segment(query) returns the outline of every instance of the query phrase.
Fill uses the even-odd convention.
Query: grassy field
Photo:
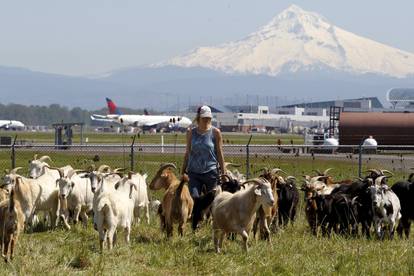
[[[84,139],[88,138],[88,144],[102,144],[121,143],[130,144],[132,141],[133,134],[102,133],[88,132],[83,135]],[[26,132],[0,131],[0,136],[9,136],[13,137],[17,135],[17,141],[25,141],[28,143],[54,143],[54,132]],[[279,138],[283,144],[290,144],[292,140],[294,144],[303,144],[303,136],[297,135],[278,134],[273,135],[267,134],[253,134],[251,144],[276,144]],[[223,133],[223,139],[225,144],[247,144],[251,134],[229,133]],[[164,144],[185,144],[185,134],[181,133],[164,133]],[[161,143],[161,134],[140,134],[136,142],[146,144],[150,143],[153,144],[157,144]],[[77,132],[74,136],[73,143],[77,145],[80,141],[80,136]]]
[[[247,274],[262,275],[277,274],[290,275],[305,274],[310,275],[341,274],[405,275],[414,273],[414,253],[413,240],[401,240],[397,238],[391,241],[368,240],[364,238],[346,238],[334,235],[330,238],[315,237],[310,234],[304,215],[303,200],[301,200],[296,223],[273,234],[271,243],[250,240],[250,249],[247,254],[242,251],[240,241],[225,241],[223,254],[218,255],[214,253],[211,238],[211,226],[205,225],[196,233],[192,233],[188,224],[185,237],[177,237],[176,232],[173,239],[167,240],[159,230],[158,220],[153,213],[150,226],[144,223],[134,226],[131,236],[131,242],[129,246],[124,243],[122,231],[118,236],[118,243],[112,252],[105,252],[102,256],[98,251],[98,235],[90,223],[88,229],[83,229],[80,225],[69,231],[59,228],[55,230],[44,230],[40,226],[35,232],[22,234],[17,250],[16,257],[12,264],[1,263],[0,270],[4,274],[95,274],[115,275],[136,274],[155,275],[222,274],[243,275]],[[309,174],[316,168],[323,169],[333,166],[332,174],[337,178],[356,177],[357,160],[327,160],[297,157],[279,158],[271,159],[259,156],[253,156],[251,171],[255,172],[264,167],[279,167],[300,179],[303,174]],[[170,155],[142,155],[137,161],[137,166],[152,178],[161,162],[170,161],[181,163],[181,157]],[[49,153],[55,166],[71,164],[75,167],[82,167],[84,158],[90,158],[94,155],[81,155],[68,152]],[[97,164],[107,163],[114,167],[122,167],[123,157],[119,154],[100,154],[101,159]],[[17,165],[27,167],[27,161],[32,157],[34,152],[19,152]],[[162,198],[162,192],[150,192],[150,199]],[[0,160],[8,162],[9,155],[5,152],[0,154]],[[244,164],[244,158],[234,157],[231,161]],[[371,162],[363,167],[375,167],[380,165]],[[404,176],[396,172],[395,180]],[[240,168],[244,173],[245,167]]]
[[[142,224],[134,226],[131,236],[131,242],[129,246],[124,243],[122,231],[118,235],[118,243],[112,252],[99,253],[98,236],[90,224],[87,230],[77,225],[71,232],[61,229],[22,235],[16,257],[12,264],[1,263],[0,268],[2,273],[26,275],[35,274],[81,274],[128,275],[132,274],[161,275],[217,274],[226,275],[268,275],[272,274],[295,275],[324,275],[328,274],[347,275],[408,275],[414,273],[414,256],[412,240],[376,241],[363,238],[350,239],[334,235],[330,238],[315,237],[310,234],[301,209],[300,216],[295,224],[272,235],[271,243],[251,240],[248,254],[241,251],[240,240],[224,242],[224,253],[218,255],[213,252],[210,226],[206,225],[197,233],[192,233],[188,227],[184,237],[175,236],[169,241],[159,232],[157,220],[153,215],[151,225]]]

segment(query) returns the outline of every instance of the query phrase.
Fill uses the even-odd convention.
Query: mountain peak
[[[301,34],[308,31],[312,28],[317,28],[328,29],[332,24],[328,22],[325,18],[320,15],[316,13],[306,11],[299,7],[300,6],[292,5],[284,10],[276,16],[267,24],[263,27],[256,33],[265,33],[274,30],[278,32],[284,31],[290,33],[297,34]]]
[[[293,4],[287,8],[277,15],[277,17],[286,19],[287,18],[297,17],[297,16],[313,14],[313,13],[303,10],[302,8],[296,5]]]
[[[215,47],[201,47],[191,51],[186,55],[173,58],[166,62],[158,65],[172,65],[186,67],[203,67],[231,74],[261,74],[275,76],[283,72],[295,73],[301,71],[314,71],[327,70],[340,71],[358,75],[370,73],[401,78],[414,75],[414,54],[402,51],[356,35],[335,26],[322,16],[316,13],[307,11],[295,5],[291,5],[272,19],[265,25],[257,31],[240,40],[223,44]]]

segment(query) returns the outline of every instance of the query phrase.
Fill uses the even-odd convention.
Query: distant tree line
[[[0,104],[0,120],[16,120],[21,121],[26,125],[42,125],[49,126],[54,123],[67,122],[82,122],[88,125],[91,125],[90,115],[95,114],[99,114],[103,115],[107,114],[107,108],[91,111],[77,107],[70,109],[67,107],[56,104],[52,104],[48,106],[42,106],[34,105],[28,106],[17,104],[7,104],[9,105]],[[140,109],[119,108],[123,114],[144,114],[144,111]],[[155,114],[155,112],[150,111],[150,113]]]

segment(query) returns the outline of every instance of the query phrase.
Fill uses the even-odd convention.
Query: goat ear
[[[132,193],[133,189],[137,190],[137,188],[135,184],[131,183],[130,189],[129,198],[132,199]]]
[[[255,191],[254,191],[257,196],[261,196],[261,189],[259,188],[255,188]]]

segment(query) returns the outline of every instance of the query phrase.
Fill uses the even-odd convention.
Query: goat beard
[[[62,210],[67,210],[67,198],[61,198],[60,201],[60,206]]]

